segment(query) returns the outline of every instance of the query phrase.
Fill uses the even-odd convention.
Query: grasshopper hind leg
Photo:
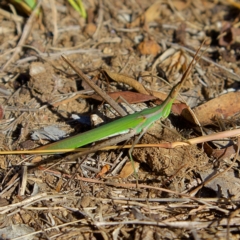
[[[144,134],[145,134],[148,129],[152,124],[151,122],[150,124],[143,128],[142,131],[138,137],[136,138],[128,152],[130,160],[132,164],[132,168],[134,169],[134,173],[136,180],[136,186],[138,189],[138,176],[135,166],[132,156],[132,152],[134,148],[134,147],[139,141]]]

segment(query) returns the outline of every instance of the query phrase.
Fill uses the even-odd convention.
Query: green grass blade
[[[22,12],[28,15],[29,17],[36,6],[37,5],[37,1],[35,0],[10,0],[10,1],[16,8],[17,9]]]
[[[79,12],[79,13],[82,17],[86,19],[87,15],[86,11],[82,2],[82,0],[76,0],[78,1],[72,0],[68,0],[68,1],[73,8],[78,12]]]

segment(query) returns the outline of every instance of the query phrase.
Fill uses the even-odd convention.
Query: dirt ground
[[[42,0],[34,12],[24,12],[22,8],[4,1],[0,2],[0,138],[1,145],[0,166],[0,239],[197,239],[240,239],[240,205],[239,140],[240,84],[240,4],[235,0],[197,1],[170,0],[96,1],[83,1],[87,14],[86,20],[66,1]],[[148,108],[161,104],[175,84],[183,79],[184,83],[167,119],[153,123],[135,147],[132,154],[134,163],[130,161],[127,148],[122,148],[123,142],[118,143],[119,148],[96,151],[88,154],[70,153],[52,155],[21,152],[17,155],[16,150],[30,150],[109,123],[122,116],[85,82],[84,78],[89,79],[104,91],[103,96],[109,96],[128,114]],[[84,76],[79,76],[61,56],[66,56],[73,64],[82,70]],[[189,76],[184,75],[200,45],[199,55],[194,59]],[[134,141],[134,136],[126,144],[131,145]]]

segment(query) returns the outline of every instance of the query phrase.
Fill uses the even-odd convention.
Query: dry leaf
[[[199,106],[194,109],[194,112],[197,118],[202,126],[206,125],[211,124],[214,122],[216,117],[218,117],[221,119],[226,119],[233,116],[238,113],[240,112],[240,108],[239,104],[240,100],[240,93],[238,92],[231,92],[226,94],[225,94],[211,100]],[[183,109],[182,116],[189,121],[194,123],[194,122],[188,111],[184,110]]]
[[[120,91],[122,92],[117,92],[107,93],[109,96],[119,103],[119,102],[123,102],[121,98],[122,98],[128,102],[128,103],[132,104],[136,103],[140,103],[152,100],[156,100],[156,97],[144,94],[128,91]],[[94,94],[90,97],[96,100],[101,101],[103,100],[100,95]]]
[[[110,169],[110,165],[108,164],[107,164],[103,166],[101,170],[96,176],[96,178],[99,178],[105,175]]]
[[[236,144],[222,148],[223,149],[213,149],[208,143],[204,143],[204,151],[205,151],[207,155],[219,160],[229,158],[227,159],[234,157],[237,152],[237,150],[238,146]]]
[[[134,173],[134,169],[135,167],[135,170],[137,173],[140,165],[138,162],[127,162],[122,169],[120,173],[117,177],[120,178],[126,178],[133,174]],[[134,168],[133,169],[133,165],[134,163]]]
[[[161,50],[161,48],[156,41],[152,40],[145,40],[139,44],[137,48],[139,52],[143,55],[151,55],[156,56]]]
[[[104,74],[105,72],[109,77],[115,81],[124,83],[129,85],[134,88],[134,89],[140,93],[147,94],[148,96],[148,92],[146,90],[143,86],[143,85],[136,81],[135,79],[125,75],[124,74],[120,74],[112,72],[108,70],[104,70]]]
[[[107,74],[111,79],[117,82],[121,82],[122,83],[127,84],[133,88],[138,92],[140,93],[149,95],[149,93],[150,91],[151,93],[152,95],[158,98],[163,101],[164,100],[167,98],[168,94],[160,92],[155,91],[151,91],[149,90],[149,92],[143,86],[142,84],[137,81],[133,78],[126,75],[122,74],[115,73],[108,70],[103,70],[103,72]],[[174,103],[181,103],[177,100],[175,100]]]

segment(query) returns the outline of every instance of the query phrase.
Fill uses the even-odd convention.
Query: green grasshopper
[[[138,112],[121,118],[112,122],[80,134],[43,146],[34,150],[46,150],[49,154],[64,153],[60,150],[62,149],[66,150],[63,152],[72,151],[75,149],[106,138],[110,138],[102,144],[101,143],[91,148],[92,151],[96,151],[106,146],[112,145],[124,141],[128,140],[134,136],[139,135],[132,146],[129,151],[130,158],[132,159],[131,154],[135,144],[137,143],[142,136],[153,123],[159,119],[162,120],[168,117],[170,113],[172,105],[178,94],[185,80],[189,74],[194,63],[201,48],[203,44],[202,43],[181,79],[181,81],[174,86],[167,97],[161,105]],[[76,67],[68,60],[64,56],[64,60],[76,71],[80,70]],[[59,148],[59,152],[55,151],[51,153],[51,150],[58,150]]]

